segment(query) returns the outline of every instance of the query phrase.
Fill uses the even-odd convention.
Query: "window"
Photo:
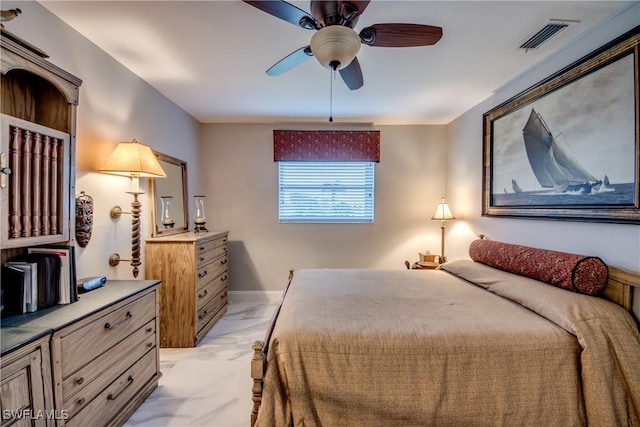
[[[279,161],[279,218],[280,222],[335,223],[361,222],[366,223],[373,222],[374,212],[374,162],[357,161],[353,162],[342,161],[336,162],[288,161]]]

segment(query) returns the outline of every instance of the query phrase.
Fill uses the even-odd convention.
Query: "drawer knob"
[[[204,298],[208,293],[209,292],[205,289],[203,293],[198,295],[199,298]]]
[[[80,377],[82,378],[78,378],[76,381],[77,384],[80,385],[84,383],[84,377]]]
[[[112,393],[110,393],[107,397],[108,400],[116,400],[129,386],[133,383],[134,379],[132,375],[130,375],[127,380],[127,384],[118,392],[116,394]]]
[[[85,398],[81,398],[77,400],[77,405],[80,406],[84,405],[85,401]]]
[[[220,264],[223,265],[227,263],[227,259],[224,259],[220,261]]]
[[[205,261],[206,258],[204,257],[200,257],[199,260],[201,262]]]
[[[221,281],[226,281],[228,277],[229,276],[225,275],[221,278]]]
[[[199,246],[199,251],[204,251],[205,249],[204,245],[203,247],[202,245],[200,248]]]
[[[105,323],[105,324],[104,328],[108,330],[113,330],[130,320],[132,317],[131,311],[130,313],[129,310],[126,314],[124,319],[114,324],[108,323],[110,322]]]
[[[147,349],[148,348],[152,348],[154,344],[152,343],[154,342],[150,342],[146,344]]]
[[[203,273],[199,273],[198,276],[199,278],[203,278],[203,277],[207,276],[208,273],[206,269]]]
[[[150,333],[153,332],[153,327],[149,327],[146,329],[146,333]]]

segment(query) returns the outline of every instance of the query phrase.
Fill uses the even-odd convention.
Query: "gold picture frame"
[[[483,216],[496,216],[579,221],[598,221],[620,223],[640,223],[640,150],[639,57],[640,25],[626,34],[574,63],[487,112],[483,116]]]

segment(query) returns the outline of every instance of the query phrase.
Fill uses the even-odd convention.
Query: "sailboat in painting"
[[[528,120],[523,130],[524,142],[530,165],[538,181],[543,188],[549,188],[558,193],[573,192],[581,194],[590,194],[592,189],[597,191],[602,183],[582,166],[575,157],[566,150],[557,142],[539,113],[532,109]]]
[[[512,179],[512,188],[514,192],[519,193],[523,191],[519,184],[517,183],[516,179]]]

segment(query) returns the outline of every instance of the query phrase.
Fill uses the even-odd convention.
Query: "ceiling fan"
[[[386,23],[369,26],[356,33],[353,28],[371,0],[325,1],[311,0],[310,5],[311,15],[286,1],[242,0],[246,3],[276,17],[305,29],[316,31],[311,39],[310,44],[295,51],[282,59],[265,72],[269,75],[279,75],[299,65],[313,56],[325,67],[338,72],[349,89],[356,90],[364,85],[361,67],[356,56],[362,44],[370,46],[385,47],[403,47],[428,46],[437,43],[442,36],[442,28],[428,25],[403,23]]]

